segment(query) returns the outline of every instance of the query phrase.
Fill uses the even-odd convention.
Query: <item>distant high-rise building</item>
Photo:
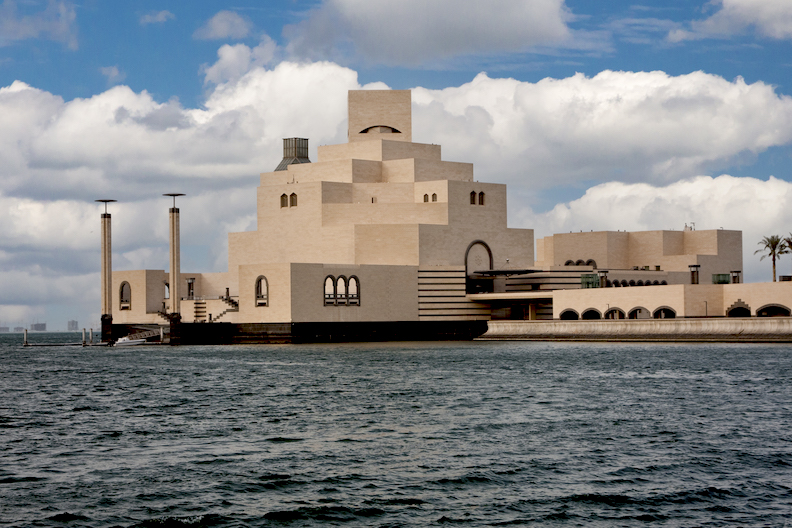
[[[0,333],[8,333],[9,331],[9,327],[5,326],[0,326]]]
[[[21,326],[17,326],[15,327],[14,328],[14,332],[19,333],[24,332],[25,328]]]
[[[70,331],[78,331],[78,321],[74,320],[71,320],[67,322],[67,330]]]
[[[33,331],[39,331],[43,332],[46,331],[46,323],[32,323],[30,326],[30,330]]]

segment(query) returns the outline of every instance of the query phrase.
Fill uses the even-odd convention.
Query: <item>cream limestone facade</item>
[[[790,315],[792,284],[739,284],[742,267],[742,236],[740,231],[716,230],[705,231],[589,232],[558,234],[537,240],[535,257],[533,230],[507,228],[506,185],[476,182],[472,164],[442,160],[440,145],[412,143],[410,91],[350,91],[348,143],[318,147],[317,161],[310,163],[306,138],[284,139],[284,159],[273,172],[262,173],[257,191],[257,230],[229,234],[229,263],[227,273],[177,273],[180,321],[186,323],[233,323],[240,332],[264,332],[263,327],[322,326],[325,335],[333,332],[333,326],[379,323],[477,325],[476,320],[629,319]],[[168,293],[171,275],[161,270],[112,271],[112,323],[122,325],[162,325],[174,322],[174,305]]]
[[[473,164],[443,161],[439,145],[412,143],[410,91],[350,91],[349,96],[349,143],[319,147],[316,163],[299,162],[278,166],[283,169],[262,174],[257,192],[257,231],[229,234],[229,272],[209,274],[180,272],[181,322],[272,323],[489,320],[489,307],[466,297],[467,272],[507,265],[526,268],[534,264],[533,230],[507,228],[505,185],[475,182]],[[131,298],[127,304],[113,303],[114,324],[163,324],[170,311],[171,300],[166,297],[167,274],[163,271],[147,270],[113,273],[113,292],[122,293],[123,284],[129,284]]]

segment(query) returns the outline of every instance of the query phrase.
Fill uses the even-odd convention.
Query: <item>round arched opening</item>
[[[575,310],[569,309],[563,311],[560,315],[560,319],[563,320],[578,320],[579,318],[578,314]]]
[[[728,311],[727,316],[730,317],[751,317],[750,309],[742,306],[738,306]]]
[[[625,312],[618,308],[612,308],[605,312],[604,319],[625,319]]]
[[[661,307],[654,311],[653,316],[656,319],[670,319],[676,317],[676,313],[673,309],[666,307]]]
[[[790,309],[782,305],[775,304],[771,304],[760,308],[757,311],[757,317],[786,317],[790,316]]]
[[[599,311],[595,309],[589,309],[585,311],[584,311],[581,318],[585,320],[596,320],[601,319],[601,315]]]

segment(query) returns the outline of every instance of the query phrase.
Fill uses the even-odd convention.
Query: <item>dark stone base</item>
[[[416,341],[432,341],[471,340],[484,334],[487,329],[487,321],[410,321],[404,322],[301,323],[179,323],[171,326],[171,332],[177,331],[176,340],[171,333],[171,344],[194,345],[246,344],[271,343],[330,343],[353,342]],[[157,328],[157,325],[113,325],[113,339],[144,330]]]
[[[108,342],[113,341],[113,332],[112,315],[108,314],[103,314],[101,317],[101,342]]]

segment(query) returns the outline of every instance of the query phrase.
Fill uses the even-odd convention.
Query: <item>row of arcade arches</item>
[[[642,307],[636,307],[626,313],[622,309],[615,307],[609,309],[604,313],[594,308],[589,308],[580,313],[575,310],[571,309],[564,310],[560,315],[560,320],[578,320],[621,319],[647,319],[651,318],[660,319],[676,318],[676,311],[667,306],[662,306],[652,311]]]
[[[662,306],[652,311],[642,307],[636,307],[627,312],[617,307],[610,308],[603,313],[595,308],[589,308],[580,313],[572,309],[563,310],[560,315],[560,320],[588,320],[611,319],[665,319],[676,318],[676,311],[668,306]],[[757,309],[756,317],[789,317],[792,313],[789,307],[778,304],[769,304]],[[738,301],[726,311],[726,317],[751,317],[751,308],[747,305]]]
[[[330,275],[325,278],[324,285],[324,306],[360,306],[360,284],[359,279],[355,276],[346,277],[342,275],[337,277]]]
[[[576,260],[567,260],[563,266],[588,266],[592,267],[596,269],[597,265],[595,260],[591,259],[585,260],[580,259]]]

